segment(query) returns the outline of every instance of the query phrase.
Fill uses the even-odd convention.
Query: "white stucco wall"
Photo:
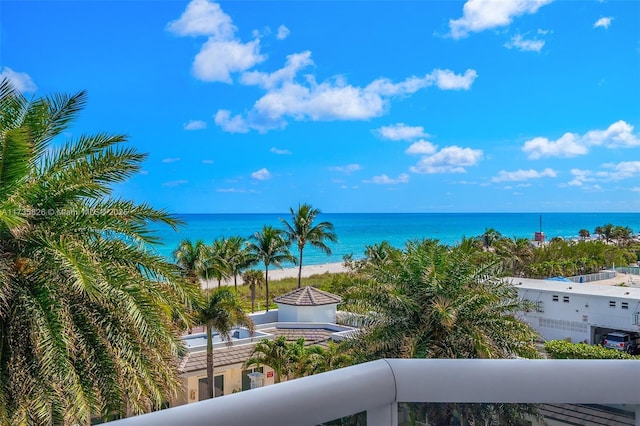
[[[333,304],[314,306],[294,306],[282,304],[278,304],[278,322],[315,322],[334,323],[336,319],[336,314],[337,304]]]
[[[519,316],[537,330],[545,340],[562,339],[570,338],[572,342],[598,343],[593,340],[592,331],[594,327],[605,328],[617,330],[640,331],[640,324],[634,324],[634,313],[640,309],[640,300],[603,295],[576,294],[569,291],[555,290],[546,290],[518,288],[519,297],[536,302],[541,302],[541,312],[532,311],[528,312],[522,312]],[[623,310],[624,302],[627,308]],[[553,300],[556,295],[558,300]]]

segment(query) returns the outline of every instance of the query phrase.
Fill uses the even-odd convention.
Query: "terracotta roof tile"
[[[273,299],[276,303],[295,306],[314,306],[330,304],[336,304],[341,302],[341,298],[337,296],[310,286],[306,286],[295,290],[280,296]]]
[[[301,337],[305,339],[305,346],[316,345],[326,346],[334,331],[329,330],[322,328],[307,329],[275,328],[261,330],[267,333],[272,334],[276,337],[285,336],[287,341],[296,341]],[[254,348],[254,344],[242,344],[244,345],[233,346],[225,348],[214,349],[213,353],[214,357],[214,366],[222,366],[240,363],[244,363],[250,356]],[[179,370],[182,374],[206,369],[206,351],[190,352],[180,361]]]

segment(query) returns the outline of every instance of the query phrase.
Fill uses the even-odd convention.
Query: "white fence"
[[[385,359],[371,362],[278,384],[117,421],[113,426],[170,425],[272,426],[289,425],[316,425],[360,412],[367,412],[367,426],[398,426],[397,402],[525,403],[627,404],[635,407],[636,425],[640,426],[640,364],[634,360],[537,360],[511,359],[507,360],[435,359]]]

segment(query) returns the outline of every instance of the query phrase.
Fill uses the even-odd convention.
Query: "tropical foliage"
[[[298,250],[298,288],[300,288],[303,262],[303,252],[307,243],[316,248],[329,255],[331,254],[331,249],[324,241],[337,242],[337,236],[334,232],[334,227],[330,222],[324,221],[316,224],[315,220],[320,213],[319,209],[313,208],[310,204],[306,204],[299,205],[297,211],[290,207],[291,223],[281,218],[281,221],[284,226],[284,235],[289,244],[295,242]]]
[[[256,262],[262,262],[265,270],[265,302],[266,310],[269,311],[269,283],[268,274],[270,266],[280,267],[283,262],[287,261],[295,263],[296,259],[290,254],[287,241],[283,238],[281,230],[265,225],[261,231],[255,233],[249,238],[248,249],[251,255]]]
[[[255,311],[255,307],[256,289],[262,287],[264,283],[264,276],[261,271],[260,271],[254,269],[246,271],[242,274],[243,283],[250,288],[251,308],[251,312],[254,313]]]
[[[403,250],[386,247],[381,257],[377,249],[366,252],[374,255],[356,264],[354,273],[343,276],[351,285],[345,288],[343,308],[353,313],[349,320],[361,325],[357,338],[347,341],[359,362],[386,357],[399,358],[506,358],[516,356],[532,358],[540,356],[534,344],[536,332],[515,316],[517,312],[526,309],[526,303],[517,299],[517,289],[497,277],[500,271],[496,264],[475,265],[466,250],[444,246],[433,240],[409,241]],[[498,421],[508,425],[536,409],[528,405],[509,410],[497,404],[486,404],[476,407],[453,404],[442,404],[437,406],[425,406],[409,405],[411,415],[417,418],[429,416],[429,424],[450,424],[455,417],[464,423]]]
[[[250,317],[245,313],[234,292],[225,287],[218,289],[211,294],[207,295],[208,299],[204,305],[198,310],[197,318],[200,324],[205,325],[207,338],[207,343],[206,347],[207,355],[206,361],[207,373],[207,398],[212,398],[214,394],[214,370],[213,357],[212,334],[216,330],[221,340],[230,345],[232,337],[231,333],[234,327],[239,326],[245,326],[252,334],[255,328],[254,324]]]
[[[517,291],[508,283],[497,278],[499,270],[495,264],[475,266],[466,253],[456,248],[450,249],[434,240],[408,241],[404,250],[392,249],[381,263],[379,258],[367,259],[359,266],[356,275],[347,277],[351,282],[344,295],[344,308],[359,315],[364,326],[359,341],[364,344],[361,355],[367,358],[393,357],[408,358],[503,358],[514,356],[535,357],[537,352],[532,342],[536,336],[533,330],[515,317],[515,313],[526,308],[517,298]]]
[[[176,227],[179,222],[162,211],[112,196],[112,185],[122,182],[138,171],[145,156],[126,146],[125,136],[101,133],[64,140],[73,121],[86,104],[86,93],[56,95],[28,100],[5,79],[0,84],[0,284],[0,424],[88,424],[92,417],[111,418],[130,413],[140,413],[159,407],[180,389],[176,361],[183,350],[174,319],[189,322],[188,312],[199,294],[197,288],[182,278],[179,269],[153,253],[148,246],[159,241],[148,229],[148,222],[157,222]]]
[[[345,345],[329,342],[327,347],[317,345],[305,346],[305,340],[301,338],[293,342],[288,342],[285,336],[280,336],[274,340],[262,339],[255,347],[251,356],[245,363],[246,369],[254,366],[265,365],[274,370],[274,383],[280,383],[281,381],[320,373],[348,366],[353,364],[353,359],[349,354]]]

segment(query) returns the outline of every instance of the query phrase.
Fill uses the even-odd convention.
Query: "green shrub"
[[[544,343],[544,348],[550,358],[555,359],[640,359],[640,357],[630,355],[625,352],[612,349],[608,349],[599,345],[591,345],[583,343],[572,343],[562,340],[552,340]]]

